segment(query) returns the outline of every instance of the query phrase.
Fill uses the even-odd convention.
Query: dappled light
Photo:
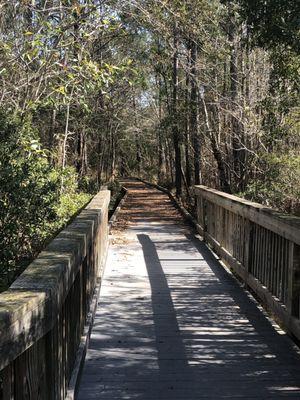
[[[228,398],[261,399],[299,398],[300,390],[298,374],[300,370],[299,355],[291,341],[266,315],[253,298],[224,268],[204,243],[195,237],[191,228],[187,226],[166,195],[135,181],[126,182],[129,193],[112,234],[126,237],[126,244],[116,243],[111,248],[89,347],[81,380],[79,399],[107,399],[174,400],[186,398],[190,400],[203,399],[224,399]],[[127,226],[120,230],[118,226],[129,215]],[[152,207],[154,198],[161,198],[161,206],[157,203]]]
[[[240,399],[257,400],[300,399],[300,235],[300,116],[299,71],[300,59],[299,0],[0,0],[0,400],[205,400]]]

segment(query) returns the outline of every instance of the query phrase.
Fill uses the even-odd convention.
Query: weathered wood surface
[[[119,218],[119,224],[113,232],[113,244],[110,249],[96,316],[78,395],[78,400],[123,400],[127,399],[144,400],[255,399],[300,399],[300,362],[299,353],[289,338],[265,314],[255,301],[219,263],[205,245],[191,234],[190,229],[186,226],[166,195],[152,188],[145,189],[145,184],[127,181],[128,197]],[[121,230],[125,218],[130,222],[125,231]]]
[[[260,300],[295,337],[300,341],[300,218],[281,214],[264,206],[202,186],[195,186],[198,210],[198,222],[197,229],[204,239],[214,250],[240,277],[255,293]]]
[[[82,334],[95,286],[102,271],[106,259],[108,244],[108,208],[110,196],[110,191],[104,191],[99,193],[79,215],[64,229],[57,236],[12,285],[9,290],[0,295],[0,400],[64,400],[66,395]]]
[[[300,218],[282,214],[263,205],[256,203],[231,195],[219,191],[205,186],[195,186],[194,190],[196,195],[218,206],[242,217],[246,218],[255,223],[282,236],[288,240],[290,240],[299,245],[300,245],[300,237],[299,233],[300,225]]]

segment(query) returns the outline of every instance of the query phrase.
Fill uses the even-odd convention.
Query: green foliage
[[[96,179],[95,179],[92,177],[86,175],[81,177],[80,178],[78,182],[78,189],[82,192],[94,195],[100,190],[99,184]]]
[[[300,155],[291,152],[286,155],[276,155],[274,154],[264,155],[260,161],[262,170],[263,172],[258,176],[249,184],[245,193],[241,194],[249,199],[266,205],[279,210],[300,216]]]
[[[241,6],[242,15],[247,23],[248,33],[252,46],[259,46],[268,50],[271,66],[269,85],[269,92],[263,103],[264,111],[264,117],[262,127],[264,132],[262,138],[265,148],[269,152],[274,152],[273,155],[267,154],[263,155],[257,167],[264,172],[248,187],[247,195],[254,199],[284,211],[300,214],[299,198],[300,193],[299,150],[299,93],[300,81],[299,77],[300,59],[300,34],[299,23],[300,3],[293,0],[239,0],[238,2]],[[282,155],[285,150],[287,154]]]
[[[41,247],[45,240],[66,223],[72,215],[88,201],[91,196],[77,192],[76,175],[73,169],[67,169],[63,174],[49,165],[47,152],[41,148],[36,133],[31,126],[30,121],[22,121],[10,114],[0,111],[0,287],[6,287],[22,270]],[[64,178],[64,190],[61,192],[61,182]]]
[[[0,268],[5,285],[13,279],[51,236],[68,222],[99,188],[102,182],[119,175],[139,175],[151,180],[161,179],[163,185],[172,189],[174,182],[174,156],[175,142],[179,142],[184,174],[188,185],[193,184],[196,158],[201,158],[204,184],[219,187],[221,166],[231,185],[242,191],[255,175],[245,194],[252,199],[289,212],[299,212],[299,96],[299,2],[288,0],[237,0],[137,1],[123,5],[124,1],[101,2],[92,0],[52,2],[49,8],[40,1],[3,0],[0,7],[0,102],[5,112],[0,112]],[[174,83],[174,37],[178,37],[178,88]],[[109,185],[114,202],[118,201],[121,191],[120,184],[116,181]],[[191,82],[198,88],[204,88],[203,101],[195,101]],[[198,49],[198,57],[192,60],[193,43]],[[197,136],[201,141],[201,151],[195,145]],[[179,134],[175,139],[173,132],[176,122]],[[8,110],[22,117],[14,117]]]
[[[121,191],[122,187],[121,183],[117,180],[114,180],[110,182],[109,183],[107,186],[108,190],[110,190],[112,195],[118,194]]]
[[[63,184],[63,189],[61,192],[60,197],[58,202],[55,206],[56,220],[51,226],[50,224],[51,231],[58,230],[63,226],[67,224],[71,217],[77,213],[82,207],[86,205],[91,198],[90,194],[82,191],[78,191],[78,177],[74,168],[72,167],[68,167],[63,170],[57,170],[56,172],[57,176]]]
[[[36,243],[40,242],[40,237],[45,231],[47,225],[55,220],[55,207],[59,199],[59,181],[49,165],[46,154],[40,147],[35,134],[30,128],[29,122],[22,125],[20,121],[1,112],[0,117],[0,224],[1,272],[6,274],[7,280],[11,280],[14,274],[16,263],[32,253]]]
[[[298,1],[290,0],[240,0],[244,13],[244,15],[249,25],[252,29],[258,44],[262,46],[275,47],[279,44],[283,44],[297,52],[299,51],[299,41],[300,37],[299,22],[300,5]]]
[[[279,89],[284,102],[287,95],[293,96],[293,101],[299,102],[299,86],[300,82],[299,78],[300,58],[300,30],[299,23],[300,3],[293,0],[256,0],[252,1],[238,0],[242,7],[242,13],[247,23],[248,28],[251,34],[251,42],[254,46],[258,45],[269,50],[272,64],[272,70],[270,82],[271,89],[278,94]]]

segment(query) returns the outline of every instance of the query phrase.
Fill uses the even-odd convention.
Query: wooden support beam
[[[86,321],[88,309],[93,298],[95,287],[103,271],[108,247],[108,209],[110,198],[110,191],[101,191],[75,219],[69,226],[65,228],[29,266],[5,293],[0,294],[0,369],[3,382],[3,400],[61,400],[65,399],[80,342]]]
[[[285,325],[286,329],[292,333],[300,340],[300,218],[284,215],[261,205],[203,186],[196,186],[194,190],[198,205],[198,222],[201,227],[200,233],[203,235],[204,239],[225,262],[260,299],[263,304]]]

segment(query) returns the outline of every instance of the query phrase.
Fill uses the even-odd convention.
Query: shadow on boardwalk
[[[299,357],[290,339],[276,328],[265,315],[253,299],[223,267],[204,244],[193,236],[174,211],[168,212],[171,205],[167,198],[156,194],[153,189],[149,190],[139,183],[132,183],[128,202],[123,209],[124,219],[130,210],[131,221],[127,229],[122,234],[125,241],[111,247],[110,256],[101,291],[101,295],[84,369],[78,399],[83,400],[188,400],[257,399],[261,400],[300,399],[299,381],[300,371]],[[160,198],[164,205],[156,204],[151,212],[153,198]]]
[[[163,301],[165,314],[168,315],[168,328],[170,333],[172,333],[172,345],[177,353],[173,354],[174,359],[179,361],[177,367],[180,374],[188,375],[192,372],[189,370],[188,359],[185,353],[185,347],[181,335],[179,326],[177,320],[176,313],[167,279],[161,264],[154,244],[151,240],[148,235],[136,235],[142,247],[152,293],[152,300],[153,318],[158,356],[158,360],[159,370],[162,375],[174,372],[169,368],[165,361],[170,359],[170,349],[168,346],[167,340],[162,338],[165,330],[164,320],[161,315],[160,301]]]
[[[177,319],[176,310],[173,302],[168,282],[154,243],[148,235],[138,233],[137,237],[142,247],[152,293],[153,323],[154,321],[159,371],[159,376],[175,377],[174,386],[170,385],[168,397],[164,395],[164,399],[173,399],[178,397],[178,389],[176,385],[176,377],[185,377],[187,384],[186,394],[194,399],[198,396],[210,398],[220,398],[215,396],[234,398],[265,398],[274,399],[278,397],[295,398],[300,395],[299,388],[289,384],[299,371],[299,358],[292,343],[282,332],[280,336],[269,319],[264,317],[257,305],[219,263],[206,246],[192,235],[187,235],[188,245],[175,243],[175,249],[184,251],[188,253],[188,248],[195,246],[217,279],[226,285],[226,291],[239,309],[241,314],[247,318],[253,328],[250,332],[266,339],[267,345],[261,357],[259,349],[264,347],[260,340],[253,340],[251,336],[240,339],[240,325],[236,322],[237,334],[233,331],[229,339],[223,340],[227,332],[221,331],[225,318],[216,319],[218,312],[214,311],[212,326],[220,326],[220,339],[216,340],[217,331],[213,330],[213,334],[200,335],[200,340],[204,339],[208,364],[199,366],[194,362],[190,354],[186,354],[186,334],[183,338]],[[284,374],[276,377],[276,369],[268,365],[268,359],[272,360],[272,364],[284,364],[288,367]],[[164,311],[168,316],[169,337],[165,337],[165,323],[161,316],[160,301],[164,303]],[[189,315],[193,314],[193,322],[197,322],[198,306],[194,309],[187,304]],[[257,362],[251,369],[251,361],[247,366],[247,358],[265,359],[265,363]],[[241,357],[245,356],[245,361],[236,363],[236,359],[232,357],[234,352]],[[248,353],[250,342],[253,342],[252,354]],[[199,287],[203,287],[203,279],[200,278]],[[172,243],[166,243],[171,251]],[[280,383],[282,377],[287,385]],[[208,300],[207,311],[211,308]],[[184,276],[181,286],[185,286]],[[212,342],[215,348],[209,348]],[[195,299],[199,291],[195,292]],[[213,362],[217,355],[217,362]],[[169,346],[172,341],[172,350]],[[193,335],[194,340],[198,339]],[[247,333],[247,329],[242,333]]]

